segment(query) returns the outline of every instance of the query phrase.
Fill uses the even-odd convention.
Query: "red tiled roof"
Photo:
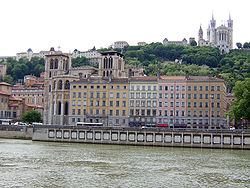
[[[131,77],[131,79],[129,80],[134,81],[157,81],[157,77],[155,76],[144,76],[140,77]]]
[[[22,101],[22,99],[21,98],[17,98],[17,97],[10,96],[9,99],[9,100],[16,101]]]
[[[5,95],[11,96],[9,95],[12,95],[3,91],[0,91],[0,94]]]
[[[42,108],[42,106],[33,104],[25,104],[30,107]]]
[[[184,76],[161,76],[160,78],[164,80],[184,80],[187,78]]]
[[[18,107],[18,104],[9,104],[10,107]]]
[[[11,84],[4,82],[0,82],[0,85],[11,86],[13,86]]]

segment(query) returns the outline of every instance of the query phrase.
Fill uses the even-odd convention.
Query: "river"
[[[244,150],[211,149],[189,148],[155,147],[133,146],[108,145],[68,143],[36,142],[28,140],[0,139],[0,187],[221,187],[250,187],[250,150]]]

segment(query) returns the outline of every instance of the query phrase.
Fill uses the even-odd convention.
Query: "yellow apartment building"
[[[128,126],[128,79],[126,78],[106,79],[98,77],[91,77],[77,81],[71,82],[70,97],[71,102],[70,111],[70,120],[72,125],[74,125],[78,122],[103,123],[104,126]]]
[[[226,86],[224,80],[217,78],[209,76],[190,76],[187,78],[186,99],[186,103],[187,107],[186,109],[187,119],[187,123],[195,127],[213,128],[226,127],[226,117],[225,113],[226,109]]]

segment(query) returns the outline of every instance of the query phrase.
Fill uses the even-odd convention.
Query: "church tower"
[[[215,21],[214,16],[212,13],[212,20],[210,20],[210,28],[208,28],[209,36],[208,40],[213,46],[216,42],[216,19]]]
[[[227,20],[228,26],[228,30],[229,32],[228,39],[231,50],[233,47],[233,19],[232,21],[231,16],[229,13],[229,20]]]
[[[70,89],[70,83],[74,78],[70,75],[71,61],[71,57],[62,53],[54,53],[56,54],[47,55],[45,59],[45,82],[44,95],[45,99],[44,104],[44,124],[54,125],[58,125],[62,126],[64,125],[68,125],[69,121],[68,120],[69,111]]]
[[[106,78],[112,77],[113,78],[122,78],[126,77],[126,74],[124,68],[125,63],[124,62],[124,58],[122,54],[115,51],[107,51],[101,53],[101,57],[99,60],[99,76]]]

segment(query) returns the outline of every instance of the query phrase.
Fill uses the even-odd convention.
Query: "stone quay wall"
[[[0,128],[0,138],[9,138],[26,139],[32,139],[33,133],[33,127],[19,126],[13,126],[5,125],[1,125]]]
[[[74,127],[73,128],[67,127],[48,127],[44,128],[36,127],[33,134],[32,140],[37,141],[67,142],[83,143],[104,144],[136,145],[149,146],[158,146],[181,147],[213,148],[242,149],[250,149],[250,132],[210,131],[182,131],[178,130],[174,131],[159,129],[143,129],[119,128],[116,129],[112,128],[106,128],[102,127],[98,128],[90,127],[80,127],[82,128]]]

